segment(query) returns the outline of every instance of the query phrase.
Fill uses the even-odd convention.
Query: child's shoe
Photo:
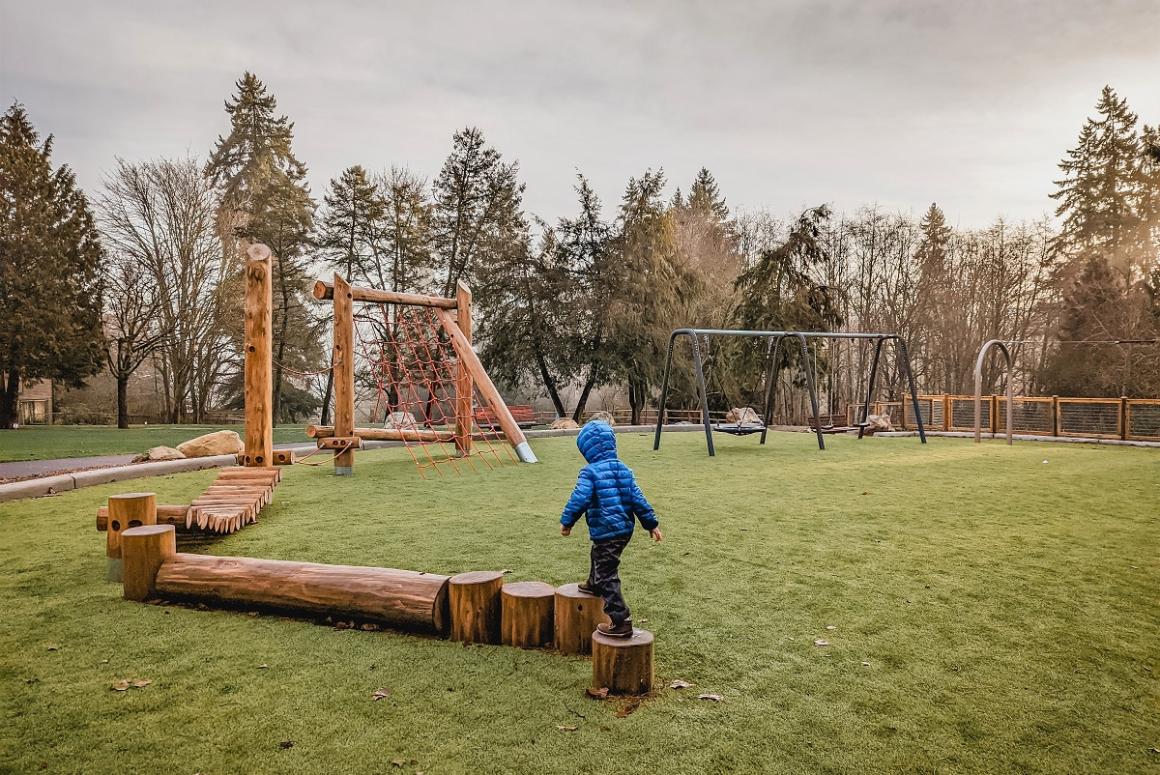
[[[627,619],[619,624],[600,623],[596,626],[600,633],[607,636],[617,638],[631,638],[634,632],[631,619]]]
[[[587,581],[577,584],[578,591],[595,596],[599,596],[599,591]]]

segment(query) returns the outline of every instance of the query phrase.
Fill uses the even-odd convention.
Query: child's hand
[[[658,543],[663,540],[663,535],[659,527],[653,529],[649,531],[651,537]]]
[[[561,525],[560,534],[565,537],[570,536],[572,528],[564,525]]]

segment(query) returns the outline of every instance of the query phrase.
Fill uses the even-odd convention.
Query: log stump
[[[126,529],[121,533],[123,561],[123,595],[126,600],[143,601],[156,596],[156,580],[157,574],[163,563],[176,555],[175,527],[171,525],[146,525]]]
[[[591,636],[597,625],[602,622],[609,623],[610,619],[603,612],[603,603],[601,598],[579,591],[577,583],[562,585],[555,591],[555,646],[561,653],[584,655],[591,653]]]
[[[596,632],[592,633],[593,688],[607,688],[610,694],[642,695],[651,691],[654,679],[653,662],[653,634],[647,630],[634,629],[633,637],[629,638],[615,638]]]
[[[500,644],[501,598],[503,584],[503,574],[498,571],[473,571],[459,574],[451,578],[448,586],[452,639],[469,643]]]
[[[123,577],[121,535],[125,529],[145,525],[155,525],[157,521],[156,497],[154,493],[129,493],[111,496],[108,501],[108,526],[106,543],[108,562],[108,580],[121,583]]]
[[[554,637],[554,603],[555,589],[551,585],[536,581],[505,584],[502,589],[501,641],[504,645],[526,648],[550,647]]]

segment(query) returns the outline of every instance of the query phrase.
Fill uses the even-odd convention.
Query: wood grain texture
[[[523,648],[533,648],[550,647],[554,638],[554,607],[555,589],[551,585],[536,581],[508,583],[501,588],[501,640],[503,644]]]
[[[576,583],[562,585],[555,592],[554,622],[556,649],[565,654],[588,655],[591,651],[591,640],[598,623],[611,621],[603,612],[603,604],[601,598],[579,591]]]
[[[358,286],[349,286],[353,301],[417,306],[440,307],[446,309],[456,309],[456,299],[419,294],[407,293],[376,289]],[[336,285],[322,280],[316,280],[312,290],[312,294],[316,300],[326,300],[333,299]]]
[[[610,694],[642,695],[651,692],[654,680],[653,652],[654,640],[653,633],[636,628],[632,637],[625,639],[610,637],[595,631],[592,636],[593,688],[608,688]]]
[[[472,571],[451,577],[448,587],[452,639],[469,643],[500,644],[500,627],[502,607],[501,592],[503,585],[503,574],[498,571]]]
[[[458,359],[457,364],[455,398],[456,442],[460,455],[471,455],[472,446],[474,383],[471,373],[462,359]],[[473,336],[472,301],[472,292],[466,283],[458,281],[456,296],[457,306],[456,325],[470,344]]]
[[[272,463],[273,435],[272,310],[272,293],[271,254],[269,248],[261,244],[255,244],[248,247],[245,272],[246,286],[244,309],[244,392],[245,410],[244,449],[240,462],[246,466],[265,467]]]
[[[126,600],[143,601],[156,596],[156,575],[162,564],[176,555],[175,528],[171,525],[149,525],[126,529],[122,534],[123,566],[123,595]]]
[[[235,557],[218,557],[179,553],[162,565],[157,575],[156,588],[159,595],[208,603],[257,606],[289,612],[365,619],[401,629],[441,635],[446,633],[448,577],[412,571],[372,567],[335,565]]]
[[[355,397],[354,372],[355,360],[354,337],[353,296],[350,285],[340,275],[334,274],[333,310],[334,320],[332,365],[334,372],[334,436],[351,437],[354,431]],[[335,473],[343,475],[352,473],[354,456],[353,450],[347,449],[336,454],[334,459]]]
[[[156,508],[157,524],[169,524],[180,527],[184,527],[189,505],[158,504]],[[108,529],[109,510],[107,505],[103,505],[97,508],[96,521],[96,529],[101,532]]]
[[[110,496],[107,503],[108,518],[107,527],[107,556],[111,559],[118,559],[122,558],[121,547],[121,533],[128,528],[144,525],[154,525],[157,521],[156,496],[152,493],[128,493]]]

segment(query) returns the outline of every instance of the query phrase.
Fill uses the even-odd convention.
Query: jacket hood
[[[616,446],[615,433],[610,425],[602,421],[597,420],[588,422],[580,431],[577,437],[577,446],[582,455],[588,463],[592,463],[615,458],[617,453]]]

